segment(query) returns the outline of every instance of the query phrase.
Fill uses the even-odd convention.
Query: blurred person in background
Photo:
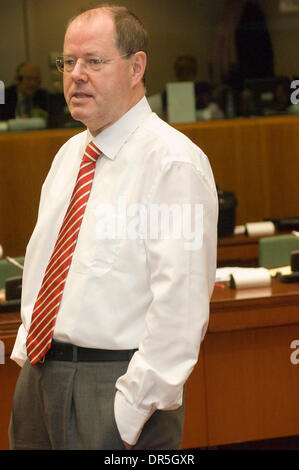
[[[41,75],[39,66],[31,62],[23,62],[16,68],[16,84],[12,85],[5,90],[5,103],[0,106],[0,120],[7,120],[17,118],[40,117],[47,117],[48,97],[48,92],[44,89],[40,88],[41,82]]]

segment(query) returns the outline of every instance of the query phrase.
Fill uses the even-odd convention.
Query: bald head
[[[143,51],[148,56],[148,37],[147,32],[139,18],[125,7],[121,6],[106,4],[106,3],[95,7],[82,10],[76,15],[69,20],[69,25],[74,21],[85,21],[96,17],[104,13],[110,16],[114,25],[114,35],[113,39],[116,47],[121,55],[131,55],[139,51]],[[142,81],[145,83],[145,73]]]

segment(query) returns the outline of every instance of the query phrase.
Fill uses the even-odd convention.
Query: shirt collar
[[[144,96],[140,101],[117,121],[102,131],[94,138],[87,128],[87,138],[89,143],[92,139],[95,144],[104,154],[104,155],[113,160],[116,156],[122,146],[133,132],[134,132],[143,120],[152,112],[147,100]]]

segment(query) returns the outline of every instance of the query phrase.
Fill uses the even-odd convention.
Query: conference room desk
[[[206,447],[299,434],[299,402],[298,397],[299,375],[299,366],[291,362],[291,355],[294,351],[290,346],[293,340],[299,340],[299,284],[281,284],[274,279],[270,288],[235,290],[226,287],[215,287],[211,302],[211,313],[208,331],[202,345],[199,360],[187,383],[186,392],[186,419],[183,442],[183,449],[191,448]],[[6,313],[0,315],[0,339],[4,341],[6,358],[5,365],[0,365],[0,449],[8,449],[7,429],[9,421],[13,391],[20,368],[9,358],[20,321],[19,313]]]
[[[244,235],[232,235],[234,236],[220,238],[218,239],[217,254],[217,267],[232,266],[243,266],[247,267],[250,266],[254,267],[258,266],[259,251],[258,242],[259,238],[255,237],[251,237]]]
[[[8,428],[10,416],[13,394],[16,382],[20,369],[18,365],[9,358],[15,341],[17,330],[20,324],[20,317],[19,313],[0,313],[0,339],[3,343],[0,346],[4,345],[5,355],[5,365],[0,359],[0,450],[5,450],[9,448],[8,437]]]
[[[299,402],[298,397],[299,375],[299,366],[291,363],[291,354],[295,351],[289,347],[293,340],[299,339],[299,284],[283,284],[274,279],[270,288],[234,290],[227,287],[214,289],[211,304],[211,313],[208,331],[201,348],[200,359],[187,383],[186,400],[187,405],[185,431],[183,444],[184,448],[205,447],[295,435],[299,434]]]

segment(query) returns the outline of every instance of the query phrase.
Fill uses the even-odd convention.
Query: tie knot
[[[101,154],[102,153],[98,148],[93,142],[90,142],[87,146],[83,157],[83,161],[88,162],[96,162],[98,158]]]

